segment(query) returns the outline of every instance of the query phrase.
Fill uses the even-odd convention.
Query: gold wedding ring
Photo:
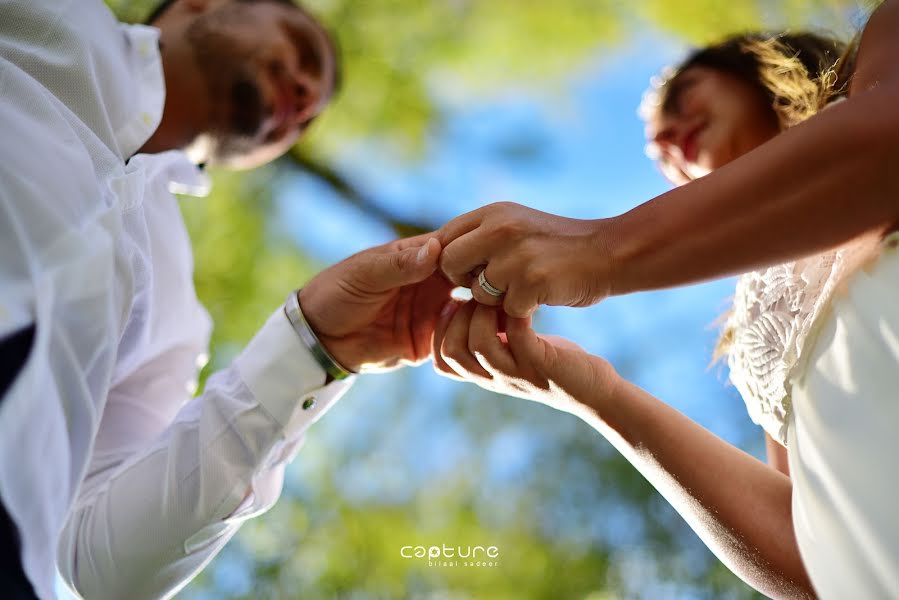
[[[488,282],[485,275],[485,270],[482,270],[478,276],[478,281],[479,285],[484,292],[491,296],[496,297],[502,297],[505,292],[495,287]]]

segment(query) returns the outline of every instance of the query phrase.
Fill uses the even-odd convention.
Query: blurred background
[[[214,191],[208,199],[183,198],[182,207],[194,241],[198,292],[216,322],[210,369],[226,365],[285,296],[320,269],[352,253],[401,235],[436,228],[452,217],[491,202],[505,199],[571,217],[593,218],[616,215],[669,189],[644,152],[643,126],[635,111],[652,75],[683,57],[688,48],[737,31],[759,28],[823,29],[850,38],[863,20],[863,0],[332,0],[308,0],[305,4],[337,33],[344,56],[344,87],[338,99],[290,154],[271,166],[244,174],[214,173]],[[261,598],[460,599],[752,598],[758,596],[724,568],[654,490],[598,434],[572,416],[442,379],[428,366],[363,379],[313,428],[287,474],[282,499],[269,513],[246,524],[210,566],[178,596],[190,600]],[[589,309],[540,309],[537,329],[566,336],[608,359],[626,376],[731,442],[763,458],[762,432],[750,422],[723,366],[710,366],[718,316],[727,310],[734,280],[613,299]],[[491,567],[428,567],[427,560],[402,558],[402,546],[497,546],[499,563]],[[142,22],[156,1],[106,0],[122,20]]]

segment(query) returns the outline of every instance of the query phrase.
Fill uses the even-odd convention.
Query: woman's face
[[[667,178],[677,186],[707,174],[764,143],[779,133],[778,119],[767,98],[753,85],[734,75],[711,68],[695,66],[684,70],[668,84],[666,99],[648,125],[648,136],[658,155],[659,166]]]

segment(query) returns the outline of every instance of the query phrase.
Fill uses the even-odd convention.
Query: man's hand
[[[530,318],[520,319],[506,316],[501,309],[480,304],[475,301],[464,303],[453,301],[443,309],[434,334],[433,345],[434,366],[439,374],[472,382],[486,389],[543,403],[563,411],[582,414],[591,398],[611,397],[620,378],[609,363],[588,353],[572,342],[559,337],[538,335],[532,330]]]
[[[432,234],[397,241],[359,253],[318,274],[302,289],[299,299],[305,317],[324,346],[341,365],[353,371],[387,370],[405,364],[416,364],[430,357],[431,339],[440,308],[449,300],[453,286],[436,272],[441,246]]]
[[[602,231],[604,221],[592,221],[564,218],[510,203],[496,203],[454,219],[439,230],[438,238],[444,249],[440,265],[444,274],[457,285],[471,288],[473,296],[480,303],[493,306],[502,305],[509,316],[522,318],[530,315],[541,304],[583,306],[594,304],[609,294],[612,269],[612,261],[606,245],[610,242]],[[489,284],[506,293],[501,297],[491,296],[481,289],[475,278],[481,267]]]

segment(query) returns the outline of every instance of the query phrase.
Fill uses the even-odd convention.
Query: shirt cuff
[[[281,307],[269,318],[234,363],[241,377],[257,401],[285,430],[285,436],[289,439],[295,439],[317,420],[341,397],[356,378],[352,377],[325,385],[326,373],[301,341]]]

